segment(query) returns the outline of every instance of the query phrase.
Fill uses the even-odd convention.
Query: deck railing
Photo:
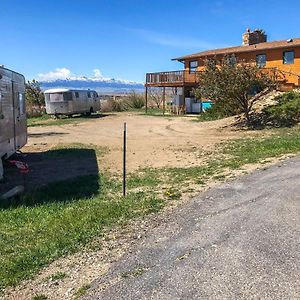
[[[174,84],[179,83],[177,84],[190,83],[196,83],[197,81],[197,75],[199,72],[191,72],[184,70],[180,70],[182,71],[170,71],[166,72],[148,73],[146,75],[146,84]]]
[[[153,86],[166,86],[171,85],[178,86],[186,84],[195,84],[199,82],[199,71],[195,72],[191,72],[188,70],[182,70],[178,71],[172,71],[152,73],[146,73],[146,85]],[[270,76],[274,80],[281,82],[293,83],[297,86],[300,86],[300,75],[292,72],[283,70],[279,68],[263,68],[262,71]]]

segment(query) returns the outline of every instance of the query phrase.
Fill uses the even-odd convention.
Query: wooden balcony
[[[198,81],[198,76],[196,75],[200,72],[195,72],[189,73],[191,72],[184,70],[179,71],[160,72],[156,73],[147,73],[146,76],[146,82],[145,86],[152,87],[175,87],[192,86],[196,86]]]
[[[199,84],[198,74],[201,72],[194,72],[190,73],[189,70],[182,70],[178,71],[174,71],[151,73],[146,73],[146,81],[145,86],[148,87],[195,87]],[[300,87],[300,75],[292,72],[277,68],[262,68],[262,72],[269,75],[273,79],[277,81],[282,85],[290,86],[293,88]]]

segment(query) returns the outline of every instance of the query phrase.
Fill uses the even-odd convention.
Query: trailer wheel
[[[90,112],[86,112],[85,115],[88,116],[90,116],[94,111],[92,106],[89,111]]]

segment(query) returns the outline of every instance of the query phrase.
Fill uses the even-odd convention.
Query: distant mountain
[[[112,79],[97,79],[93,78],[81,77],[82,78],[70,79],[60,79],[49,81],[40,81],[41,87],[44,90],[54,88],[58,88],[81,89],[92,89],[98,92],[103,93],[124,93],[132,91],[140,92],[144,90],[144,87],[142,83]]]

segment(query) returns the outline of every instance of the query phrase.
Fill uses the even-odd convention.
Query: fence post
[[[163,115],[165,115],[165,104],[166,96],[165,91],[165,87],[163,87]]]
[[[126,138],[127,126],[125,121],[124,123],[123,140],[123,197],[127,196],[126,195]]]
[[[145,90],[145,112],[147,115],[148,109],[148,88],[146,85]]]

